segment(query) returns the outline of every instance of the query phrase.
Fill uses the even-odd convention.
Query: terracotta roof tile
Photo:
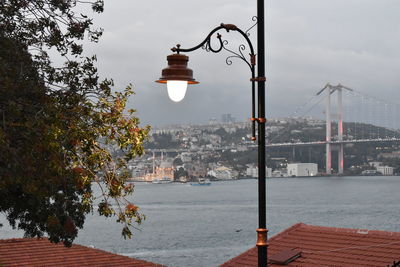
[[[23,238],[19,239],[12,239],[0,240],[0,266],[11,267],[51,267],[55,266],[62,267],[87,267],[91,266],[106,267],[128,266],[141,267],[163,267],[163,265],[156,264],[149,262],[111,253],[104,251],[75,244],[68,248],[60,244],[55,244],[51,243],[46,239],[34,239]]]
[[[301,251],[301,256],[288,264],[287,266],[309,267],[324,266],[356,267],[375,266],[384,267],[391,264],[395,261],[400,261],[400,233],[396,232],[378,231],[374,231],[363,229],[355,229],[327,227],[308,225],[299,223],[272,237],[268,240],[269,245],[268,250],[269,255],[278,255],[284,251],[296,249]],[[257,248],[255,247],[221,265],[221,267],[240,267],[238,266],[250,267],[257,266]],[[270,267],[278,267],[283,265],[273,264],[269,264]]]

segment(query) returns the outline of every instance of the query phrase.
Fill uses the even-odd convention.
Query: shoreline
[[[266,177],[266,179],[282,179],[289,178],[287,179],[306,178],[315,178],[336,177],[376,177],[380,176],[385,177],[396,176],[400,176],[400,175],[337,175],[334,174],[330,175],[325,175],[305,176],[293,176],[273,177]],[[233,179],[213,179],[215,180],[210,179],[210,183],[217,182],[226,182],[244,180],[256,180],[259,178],[255,177],[239,177],[241,178]],[[189,184],[192,182],[190,181],[186,182],[172,181],[173,182],[165,183],[159,183],[162,184]],[[138,183],[153,184],[152,182],[144,181],[127,180],[128,183]]]

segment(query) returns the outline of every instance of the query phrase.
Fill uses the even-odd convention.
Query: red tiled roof
[[[66,247],[62,244],[54,244],[43,238],[41,239],[22,238],[18,239],[12,239],[0,240],[0,266],[9,267],[55,267],[83,267],[87,266],[116,267],[124,266],[147,267],[162,267],[162,265],[156,264],[149,262],[111,253],[104,251],[75,244],[70,247]]]
[[[284,251],[295,249],[301,251],[301,256],[288,264],[287,266],[309,267],[324,266],[356,267],[375,266],[384,267],[393,264],[394,261],[400,261],[400,232],[375,231],[362,229],[356,229],[340,228],[316,226],[299,223],[274,236],[269,239],[268,255],[276,255]],[[221,267],[250,267],[257,266],[257,248],[255,247],[232,259],[221,265]],[[269,264],[270,267],[278,267],[283,266],[276,264]]]

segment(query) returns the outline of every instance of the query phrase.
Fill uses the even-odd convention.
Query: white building
[[[378,172],[382,173],[382,175],[393,175],[394,168],[393,167],[385,166],[377,166],[376,168]]]
[[[251,165],[247,167],[246,172],[246,176],[251,177],[257,178],[258,176],[258,167],[253,165]],[[266,177],[272,177],[272,169],[266,167]]]
[[[227,167],[222,166],[217,168],[216,168],[207,172],[207,175],[214,177],[220,180],[224,180],[237,179],[238,173],[235,171]]]
[[[315,163],[290,163],[292,164],[287,164],[287,174],[289,177],[294,176],[314,176],[318,174],[318,165]]]

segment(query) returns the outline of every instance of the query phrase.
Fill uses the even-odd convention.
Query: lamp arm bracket
[[[252,21],[256,22],[250,27],[250,28],[245,31],[245,33],[248,35],[246,36],[250,36],[250,32],[252,28],[253,29],[258,23],[258,18],[257,16],[253,16],[252,19]]]
[[[244,61],[249,67],[252,72],[256,64],[254,48],[249,38],[248,30],[245,32],[233,24],[226,24],[222,23],[213,29],[202,42],[195,46],[190,48],[181,48],[181,44],[178,44],[170,50],[179,54],[181,52],[191,52],[201,48],[209,52],[218,53],[223,50],[228,51],[231,55],[226,58],[226,64],[231,66],[232,62],[231,58],[238,58]],[[228,33],[232,31],[238,32],[239,34],[243,36],[246,41],[250,51],[249,56],[250,54],[249,60],[244,56],[243,51],[246,50],[246,45],[243,44],[239,45],[238,51],[236,52],[228,48],[227,49],[228,41],[223,39],[221,34],[217,32],[223,29],[225,29]],[[216,45],[212,44],[211,39],[215,33],[218,40],[218,44]]]
[[[255,15],[251,20],[255,22],[247,31],[243,31],[234,24],[226,24],[222,23],[218,26],[213,29],[202,42],[195,46],[190,48],[181,48],[181,44],[178,44],[170,50],[178,54],[181,52],[191,52],[201,48],[209,52],[218,53],[224,50],[231,54],[225,60],[227,65],[232,65],[232,59],[237,58],[243,61],[247,64],[250,69],[251,73],[252,95],[252,118],[254,118],[252,121],[252,136],[251,140],[256,140],[255,127],[255,123],[257,122],[261,124],[266,122],[265,118],[255,118],[255,106],[256,108],[255,99],[256,96],[255,91],[255,82],[265,82],[265,77],[255,77],[256,54],[255,54],[253,45],[249,37],[250,35],[249,31],[258,24],[258,20]],[[233,32],[237,32],[246,40],[247,46],[244,44],[240,44],[237,51],[233,51],[227,47],[229,43],[227,40],[223,40],[222,35],[218,32],[224,29],[228,33]],[[211,42],[211,39],[214,35],[215,33],[218,40],[218,44],[216,45]],[[244,52],[248,46],[249,50],[249,58],[247,59],[243,52]]]

